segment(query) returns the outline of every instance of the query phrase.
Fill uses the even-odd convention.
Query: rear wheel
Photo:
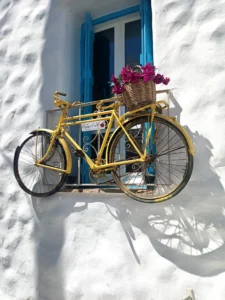
[[[39,167],[35,165],[35,161],[39,160],[43,157],[46,152],[50,143],[51,138],[51,134],[44,132],[37,132],[34,134],[27,138],[16,150],[14,158],[14,173],[17,180],[21,188],[26,192],[31,195],[39,197],[46,197],[51,195],[58,191],[62,186],[67,176],[67,174],[58,170],[52,170],[47,168]],[[50,152],[48,156],[42,164],[65,170],[66,168],[66,158],[64,150],[58,139],[56,139]]]
[[[151,203],[164,201],[177,195],[185,186],[190,178],[193,167],[193,157],[190,153],[188,144],[186,139],[182,132],[172,123],[155,115],[150,140],[146,148],[147,152],[146,162],[134,163],[131,161],[140,157],[122,130],[118,132],[110,144],[109,163],[127,160],[131,160],[129,165],[118,166],[112,173],[117,184],[121,189],[125,193],[133,199],[143,202]],[[125,127],[133,141],[135,141],[137,146],[142,153],[144,153],[146,136],[151,124],[151,115],[136,118],[125,125]]]

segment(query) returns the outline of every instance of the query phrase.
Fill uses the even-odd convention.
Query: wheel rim
[[[124,192],[134,199],[145,202],[157,202],[166,200],[172,197],[180,191],[186,184],[190,176],[192,168],[192,158],[188,151],[188,145],[186,140],[182,133],[172,124],[160,118],[155,118],[154,123],[154,129],[147,147],[147,157],[145,162],[141,163],[132,163],[126,166],[117,167],[116,171],[112,171],[116,182]],[[115,138],[112,144],[112,149],[109,156],[111,162],[115,162],[127,159],[137,159],[139,156],[123,132],[121,131]],[[129,134],[136,142],[139,150],[144,151],[144,141],[150,124],[147,117],[143,117],[132,121],[126,127]]]
[[[65,179],[66,174],[58,171],[51,170],[46,168],[37,167],[34,162],[42,158],[50,142],[50,135],[42,133],[38,133],[37,135],[34,135],[25,140],[21,146],[18,149],[17,153],[15,154],[14,169],[15,175],[21,187],[28,193],[35,196],[47,196],[52,194],[59,189],[62,185]],[[56,142],[53,147],[50,153],[44,163],[49,166],[65,169],[66,167],[66,163],[65,154],[63,149],[59,142]]]

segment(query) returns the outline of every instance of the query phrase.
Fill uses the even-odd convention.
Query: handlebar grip
[[[59,95],[64,96],[68,95],[66,93],[58,92],[57,93]]]

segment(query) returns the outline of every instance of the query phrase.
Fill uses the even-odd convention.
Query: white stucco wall
[[[171,86],[175,87],[171,101],[171,111],[188,130],[195,144],[196,152],[194,173],[186,189],[174,199],[157,205],[145,205],[120,195],[60,193],[47,199],[36,199],[25,194],[18,186],[13,176],[12,163],[15,149],[31,129],[45,124],[45,111],[53,107],[51,96],[56,89],[66,91],[71,102],[79,98],[79,30],[86,11],[91,12],[93,18],[136,4],[133,0],[116,1],[84,0],[79,2],[70,0],[0,0],[0,115],[0,168],[1,172],[0,193],[0,298],[20,300],[72,300],[76,299],[171,300],[184,298],[186,287],[194,288],[196,300],[225,300],[225,245],[225,198],[224,194],[225,180],[225,106],[224,102],[225,60],[224,1],[174,1],[170,0],[152,1],[155,63],[163,72],[171,76]]]

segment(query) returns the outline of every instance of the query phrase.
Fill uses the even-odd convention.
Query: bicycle
[[[82,107],[80,102],[69,103],[63,100],[58,96],[67,96],[63,93],[54,92],[54,103],[62,112],[57,124],[55,130],[45,129],[38,129],[31,132],[29,137],[16,149],[14,159],[14,174],[21,188],[30,195],[40,197],[46,197],[52,195],[60,190],[72,168],[72,158],[69,145],[73,147],[75,155],[83,158],[90,167],[91,174],[98,176],[110,171],[115,182],[122,192],[134,199],[142,202],[151,203],[165,201],[175,196],[185,187],[191,176],[193,165],[194,148],[191,140],[187,132],[174,118],[163,115],[162,110],[168,107],[166,101],[158,101],[119,116],[118,110],[122,103],[121,99],[116,97],[87,103],[87,105],[96,105],[96,112],[75,116],[67,116],[68,109]],[[66,129],[67,127],[97,121],[103,121],[108,123],[102,143],[96,159],[92,160],[82,147],[71,136]],[[110,135],[114,123],[116,128]],[[102,156],[105,150],[105,157]]]

